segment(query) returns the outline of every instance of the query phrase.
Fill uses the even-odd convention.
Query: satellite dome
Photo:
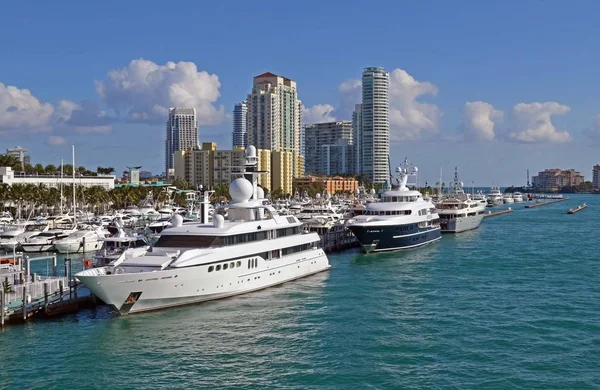
[[[183,218],[181,215],[177,214],[175,214],[171,219],[171,227],[178,227],[182,226],[183,222]]]
[[[253,191],[253,187],[251,183],[247,179],[243,178],[237,178],[230,184],[229,188],[229,192],[233,202],[237,203],[241,203],[246,202],[252,197]]]
[[[260,199],[264,199],[265,197],[265,195],[264,191],[261,187],[257,187],[257,198]]]
[[[246,156],[249,157],[256,157],[256,150],[255,146],[251,145],[247,147],[246,152]]]
[[[317,193],[315,197],[316,199],[320,199],[321,198],[321,194],[319,193]]]
[[[355,196],[356,195],[359,195],[360,193],[360,191],[357,187],[354,191]]]
[[[219,228],[223,227],[224,226],[224,222],[225,220],[223,215],[218,214],[213,217],[213,226]]]
[[[416,167],[413,167],[413,172],[417,173],[418,171],[418,167],[414,166]]]
[[[375,195],[376,193],[375,189],[373,187],[370,191],[370,192],[371,195]]]

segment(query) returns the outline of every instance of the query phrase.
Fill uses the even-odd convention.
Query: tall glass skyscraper
[[[389,180],[390,175],[389,168],[389,134],[390,130],[389,121],[389,74],[381,67],[369,67],[364,69],[362,76],[362,103],[360,112],[361,118],[360,134],[361,132],[360,159],[361,173],[365,174],[370,182],[374,184],[382,184]]]
[[[246,101],[240,102],[242,103],[235,104],[233,112],[233,122],[232,143],[233,147],[239,146],[241,147],[245,147],[248,145],[247,132],[247,106]]]
[[[196,110],[192,108],[177,107],[169,109],[169,117],[166,126],[165,159],[165,175],[168,177],[172,175],[174,169],[173,156],[176,151],[187,150],[199,145],[198,128],[198,124],[196,114]]]

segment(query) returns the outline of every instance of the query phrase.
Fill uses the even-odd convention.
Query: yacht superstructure
[[[485,205],[479,201],[472,199],[470,195],[465,193],[463,187],[463,183],[458,180],[458,171],[455,167],[454,186],[454,192],[441,200],[437,205],[437,212],[440,218],[441,231],[446,232],[457,233],[469,230],[476,229],[481,223],[484,217],[485,211]]]
[[[487,197],[488,206],[490,206],[490,207],[499,205],[503,204],[504,200],[503,196],[499,188],[497,187],[492,187]]]
[[[365,253],[413,248],[421,246],[437,240],[441,238],[439,222],[439,218],[431,201],[425,200],[419,191],[410,190],[407,186],[408,175],[416,175],[417,171],[415,166],[409,174],[408,163],[405,159],[404,167],[398,167],[397,171],[400,175],[399,188],[395,190],[388,190],[383,193],[380,202],[371,202],[366,205],[364,214],[356,216],[348,221],[346,225],[355,235]]]
[[[130,258],[126,256],[108,266],[90,269],[78,273],[76,277],[103,301],[112,306],[121,314],[133,313],[195,303],[237,295],[265,288],[327,270],[330,266],[327,256],[319,245],[319,236],[315,233],[302,234],[300,221],[292,216],[280,216],[274,208],[267,203],[257,184],[257,167],[256,149],[251,145],[246,151],[246,164],[229,188],[232,201],[222,213],[228,213],[227,221],[221,213],[215,213],[212,223],[207,223],[210,192],[204,192],[200,221],[185,223],[180,215],[174,215],[171,227],[162,231],[157,242],[145,255]]]

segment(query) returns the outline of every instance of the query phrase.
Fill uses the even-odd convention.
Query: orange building
[[[352,193],[360,186],[356,178],[335,176],[331,177],[303,176],[305,177],[294,178],[293,183],[294,189],[301,191],[306,188],[313,187],[319,188],[321,191],[325,191],[331,195],[341,192],[348,192]]]

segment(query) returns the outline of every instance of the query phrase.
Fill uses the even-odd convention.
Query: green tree
[[[189,185],[188,182],[182,179],[176,178],[176,180],[175,178],[171,184],[171,185],[176,187],[177,189],[181,190],[185,190],[189,189]]]
[[[43,165],[38,163],[34,167],[36,173],[40,175],[45,173],[45,169]]]
[[[5,155],[0,155],[0,166],[3,167],[10,167],[15,171],[21,171],[22,169],[22,165],[20,161],[17,157],[10,155],[3,154]]]
[[[46,165],[44,169],[44,173],[49,174],[55,174],[59,171],[55,165],[49,164],[50,165]]]

